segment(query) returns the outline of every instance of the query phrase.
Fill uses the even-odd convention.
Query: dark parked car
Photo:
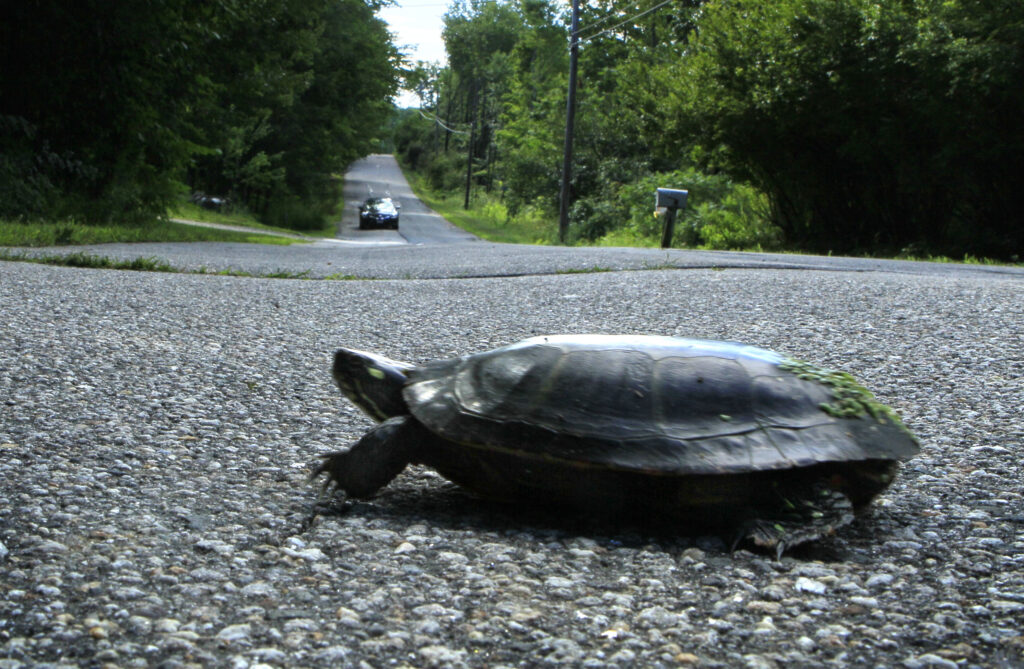
[[[226,209],[231,204],[227,198],[221,197],[210,196],[202,192],[194,192],[191,197],[191,201],[205,209],[219,211]]]
[[[360,208],[359,219],[359,229],[366,229],[371,227],[386,228],[397,230],[399,225],[399,214],[397,205],[389,198],[371,198],[366,200]]]

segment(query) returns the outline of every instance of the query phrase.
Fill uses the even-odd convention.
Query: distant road
[[[180,270],[211,272],[227,271],[259,275],[291,274],[311,278],[343,276],[382,279],[420,279],[519,276],[585,272],[657,269],[718,269],[779,270],[909,274],[951,278],[1006,278],[1024,282],[1024,266],[945,263],[797,254],[619,247],[576,247],[493,243],[479,239],[447,222],[414,196],[393,156],[377,154],[355,162],[346,174],[345,193],[346,203],[334,238],[315,238],[316,242],[284,246],[230,242],[176,243],[165,242],[104,244],[21,249],[16,252],[27,256],[85,254],[120,260],[157,258]],[[401,205],[400,230],[358,230],[358,205],[370,196],[390,196]],[[274,234],[264,230],[252,230],[258,234]]]
[[[375,244],[448,244],[478,241],[477,237],[451,224],[430,209],[414,195],[394,157],[390,155],[374,154],[352,164],[345,177],[345,206],[336,237],[347,242],[363,242]],[[358,230],[358,207],[368,197],[390,197],[401,207],[399,230]]]

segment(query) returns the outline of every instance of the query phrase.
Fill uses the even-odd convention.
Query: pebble
[[[247,652],[248,655],[264,662],[278,664],[283,664],[288,660],[288,655],[279,649],[272,647],[257,648]]]
[[[236,624],[227,626],[222,629],[216,634],[216,638],[223,641],[232,642],[237,642],[247,640],[250,636],[252,632],[251,624]]]
[[[464,665],[465,650],[454,650],[448,647],[440,645],[431,645],[419,649],[419,654],[426,666],[433,667],[456,667]]]
[[[872,574],[866,581],[865,586],[869,588],[884,587],[890,585],[896,578],[891,574]]]
[[[246,585],[240,589],[241,594],[250,597],[273,597],[278,594],[276,588],[271,584],[265,581],[257,581]]]
[[[800,577],[795,582],[794,587],[797,591],[813,593],[814,594],[821,594],[825,593],[827,589],[825,584],[819,581],[804,577]]]
[[[950,661],[935,654],[927,653],[910,659],[905,660],[903,664],[909,669],[937,668],[940,669],[954,669],[959,666],[956,662]]]
[[[332,664],[344,663],[349,655],[349,649],[344,646],[336,645],[314,652],[313,656],[317,661]]]

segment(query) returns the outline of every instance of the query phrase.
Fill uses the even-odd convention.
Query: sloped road
[[[452,244],[479,241],[476,237],[449,223],[419,200],[413,193],[394,157],[390,155],[376,154],[363,159],[350,166],[345,179],[345,207],[337,235],[340,240],[351,243],[420,244]],[[358,230],[358,207],[368,197],[391,197],[400,208],[400,224],[399,231]]]

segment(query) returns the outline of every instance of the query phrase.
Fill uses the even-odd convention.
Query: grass
[[[249,213],[240,211],[221,212],[203,208],[190,201],[182,201],[168,213],[171,218],[179,218],[197,221],[208,222],[257,228],[266,228]]]
[[[415,195],[451,223],[485,240],[500,243],[535,244],[552,244],[554,231],[548,221],[534,211],[528,211],[510,221],[506,207],[488,194],[478,189],[471,192],[471,209],[464,209],[464,194],[454,193],[440,193],[432,190],[421,175],[402,169]]]
[[[594,266],[587,268],[572,268],[557,270],[554,274],[561,275],[581,274],[602,273],[617,271],[614,269],[609,267],[599,266]]]
[[[894,259],[918,262],[953,263],[958,264],[994,266],[1022,266],[1024,263],[1018,260],[1002,261],[989,258],[979,258],[971,254],[965,254],[963,258],[959,260],[942,255],[921,255],[901,253]]]
[[[203,227],[164,221],[133,225],[121,224],[87,224],[71,222],[14,222],[0,219],[0,246],[27,247],[39,247],[112,243],[159,242],[199,242],[222,241],[285,245],[300,242],[300,240],[251,232],[244,232]]]
[[[169,217],[189,220],[247,227],[256,230],[263,230],[289,234],[299,234],[312,237],[334,237],[335,227],[332,223],[322,230],[307,230],[299,231],[266,225],[260,222],[249,213],[242,211],[221,212],[205,209],[189,201],[182,201],[169,213]],[[343,200],[339,205],[339,211],[343,204]]]
[[[67,254],[41,255],[36,256],[0,249],[0,260],[28,262],[43,264],[83,268],[114,269],[176,273],[181,271],[168,263],[153,257],[136,258],[128,260],[121,260],[79,252]]]
[[[266,233],[282,233],[315,238],[334,236],[334,225],[329,225],[324,230],[299,231],[264,225],[247,212],[241,211],[221,212],[204,209],[189,201],[182,201],[168,213],[169,218],[174,218],[244,227],[251,230],[240,231],[190,225],[169,220],[137,224],[89,224],[70,221],[38,221],[28,222],[0,220],[0,247],[40,247],[113,243],[158,242],[235,242],[285,245],[304,242],[303,240]]]
[[[653,248],[660,247],[660,236],[643,236],[628,228],[621,228],[608,232],[603,236],[594,241],[592,245],[602,247],[630,247]]]
[[[155,257],[144,257],[125,260],[81,252],[46,254],[31,254],[26,252],[0,248],[0,261],[12,261],[81,268],[106,269],[225,276],[263,278],[312,280],[311,271],[278,270],[259,274],[234,269],[214,270],[203,267],[196,270],[187,270],[176,267],[165,261]],[[317,280],[332,281],[371,280],[373,277],[361,277],[356,275],[336,273]]]

